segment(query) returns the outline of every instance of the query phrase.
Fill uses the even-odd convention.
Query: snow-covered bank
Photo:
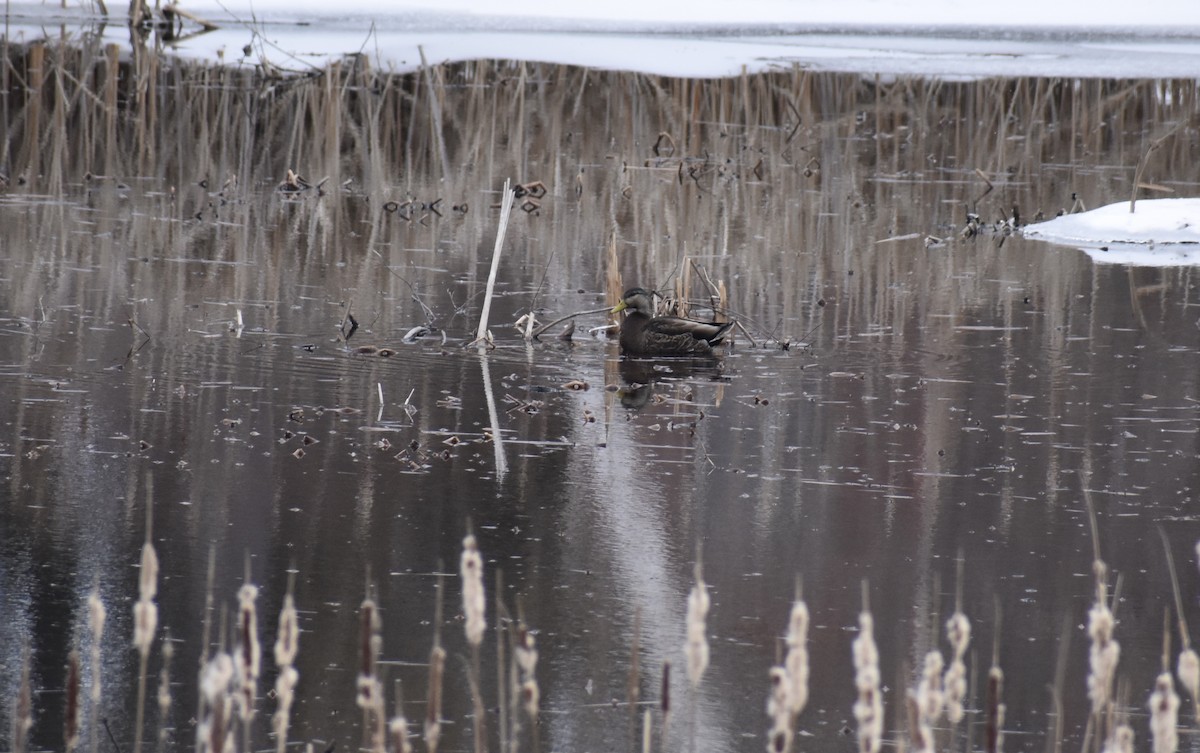
[[[371,55],[381,67],[404,71],[420,66],[419,47],[432,63],[488,58],[558,63],[686,77],[715,77],[793,66],[829,71],[956,78],[994,76],[1129,77],[1200,77],[1200,3],[1192,0],[1149,0],[1139,3],[1073,0],[1050,4],[1023,0],[1002,4],[963,4],[946,0],[816,2],[812,0],[751,0],[735,3],[700,0],[684,4],[609,0],[604,3],[569,2],[534,6],[470,0],[448,0],[435,5],[408,1],[346,0],[332,6],[323,0],[186,0],[184,8],[222,27],[175,46],[176,53],[191,58],[237,62],[250,44],[249,63],[264,57],[283,67],[320,65],[337,56],[360,51]],[[88,14],[84,7],[61,8],[56,4],[19,2],[9,4],[9,37],[17,41],[43,36],[47,27],[69,19],[77,23]],[[128,41],[121,27],[112,24],[103,32],[115,42]],[[110,3],[115,15],[125,11]]]
[[[1121,202],[1086,212],[1061,216],[1049,221],[1026,226],[1023,231],[1025,237],[1081,247],[1096,261],[1144,266],[1171,266],[1200,264],[1200,198],[1138,200],[1131,214],[1129,202]]]

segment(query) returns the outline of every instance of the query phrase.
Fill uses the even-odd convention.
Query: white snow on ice
[[[1200,198],[1175,198],[1171,199],[1138,200],[1131,214],[1129,202],[1121,202],[1086,212],[1061,216],[1049,221],[1026,226],[1022,231],[1025,237],[1080,247],[1097,261],[1142,266],[1171,266],[1200,264]]]

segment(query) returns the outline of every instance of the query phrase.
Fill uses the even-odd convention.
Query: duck
[[[623,353],[633,356],[712,356],[714,346],[720,344],[728,332],[737,322],[707,322],[672,316],[655,316],[654,293],[636,286],[624,292],[620,303],[611,309],[611,313],[627,312],[620,328],[619,343]]]

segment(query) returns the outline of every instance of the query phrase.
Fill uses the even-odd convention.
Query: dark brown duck
[[[712,348],[720,343],[736,322],[706,322],[672,316],[654,316],[655,310],[652,293],[642,288],[633,288],[624,292],[620,303],[612,309],[613,314],[622,311],[627,312],[620,329],[619,341],[623,353],[635,356],[707,356],[712,354]]]

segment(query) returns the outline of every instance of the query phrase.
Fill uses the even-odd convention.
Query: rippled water
[[[291,740],[353,749],[363,740],[355,696],[360,603],[370,586],[382,610],[385,687],[402,680],[408,718],[422,720],[437,579],[445,572],[448,749],[470,750],[470,706],[456,567],[467,526],[479,536],[488,584],[538,632],[544,750],[637,750],[625,701],[636,640],[641,700],[657,710],[663,662],[675,665],[667,749],[762,750],[768,669],[775,660],[798,576],[812,614],[812,700],[800,720],[802,750],[853,746],[851,650],[864,581],[877,625],[890,741],[904,728],[902,697],[957,601],[975,625],[969,666],[983,673],[998,651],[1008,707],[1006,749],[1042,750],[1055,727],[1056,664],[1062,662],[1063,733],[1077,746],[1086,722],[1086,611],[1094,595],[1087,497],[1095,507],[1101,554],[1114,571],[1123,692],[1142,740],[1148,735],[1139,710],[1160,664],[1163,612],[1173,601],[1159,530],[1172,542],[1188,619],[1197,625],[1197,343],[1200,299],[1191,269],[1103,266],[1079,251],[996,233],[959,237],[971,209],[987,222],[1072,207],[1072,192],[1090,207],[1123,198],[1148,142],[1195,109],[1195,81],[884,81],[799,72],[729,81],[682,81],[552,67],[471,64],[393,80],[348,66],[313,80],[279,82],[144,59],[118,69],[103,50],[69,51],[15,52],[3,99],[7,191],[0,195],[0,453],[4,470],[0,562],[2,697],[16,697],[23,643],[31,648],[36,747],[60,749],[66,653],[87,638],[85,596],[97,585],[109,608],[101,710],[122,750],[132,747],[137,659],[128,642],[148,505],[160,560],[161,635],[173,640],[175,702],[165,723],[178,746],[192,746],[209,556],[215,557],[213,623],[226,619],[246,568],[259,586],[265,664],[290,576],[301,615],[300,687]],[[699,268],[728,287],[728,306],[748,328],[719,364],[630,364],[600,335],[604,315],[579,317],[575,340],[525,343],[509,325],[533,306],[541,321],[614,303],[614,280],[671,290],[686,269],[694,297],[704,297]],[[548,195],[511,218],[486,352],[466,347],[479,317],[503,179],[546,182]],[[686,600],[698,554],[711,590],[711,666],[694,692],[683,672]],[[1195,195],[1200,180],[1194,128],[1151,155],[1145,180]],[[490,731],[496,733],[495,633],[488,633],[483,658]],[[265,670],[252,745],[267,748],[273,669]],[[982,743],[981,690],[953,744]],[[289,196],[275,189],[290,167],[323,187]],[[401,338],[420,323],[436,331],[411,345]],[[41,76],[40,99],[16,85]]]

